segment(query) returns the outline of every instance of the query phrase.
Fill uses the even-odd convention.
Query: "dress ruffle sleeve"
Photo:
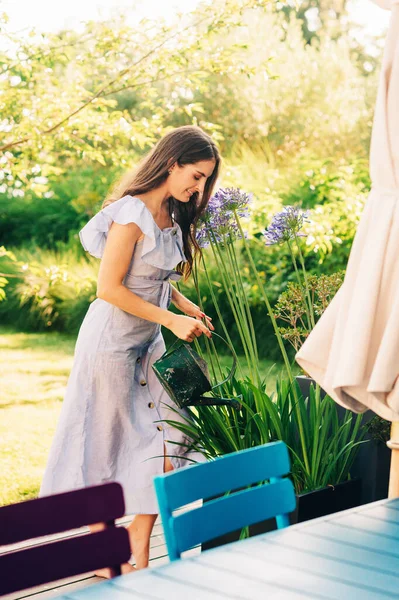
[[[95,215],[83,228],[79,233],[80,240],[84,249],[97,258],[102,258],[108,233],[113,222],[123,225],[134,223],[139,227],[144,235],[141,258],[145,263],[161,269],[174,269],[178,263],[187,261],[183,251],[182,233],[178,224],[162,230],[157,226],[151,213],[144,203],[138,198],[130,196],[125,196],[119,200],[112,203]]]

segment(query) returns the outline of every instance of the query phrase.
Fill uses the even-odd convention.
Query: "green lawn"
[[[20,333],[1,326],[0,331],[0,472],[1,476],[0,505],[21,501],[37,495],[61,405],[69,372],[71,367],[75,338],[57,333]],[[274,367],[267,388],[272,389],[279,368]],[[266,374],[272,365],[269,361],[262,360],[262,371]],[[231,365],[231,358],[225,357],[222,364],[226,366]]]
[[[34,334],[16,333],[1,327],[0,332],[0,379],[1,383],[0,402],[0,470],[1,476],[0,505],[20,501],[37,495],[48,452],[58,416],[72,359],[74,339],[58,334]]]

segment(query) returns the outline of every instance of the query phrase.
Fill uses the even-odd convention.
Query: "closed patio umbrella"
[[[385,48],[375,111],[370,153],[370,171],[372,186],[354,241],[347,267],[344,283],[297,354],[296,361],[337,403],[358,413],[370,409],[380,416],[393,422],[389,445],[393,450],[389,496],[399,496],[399,0],[374,0],[380,7],[392,10]]]

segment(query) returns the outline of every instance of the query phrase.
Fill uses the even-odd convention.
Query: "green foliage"
[[[91,166],[70,170],[61,177],[52,176],[48,180],[48,184],[51,189],[42,195],[36,195],[32,190],[28,189],[16,196],[11,199],[6,193],[0,195],[0,237],[6,245],[35,247],[53,249],[57,248],[60,242],[67,244],[70,240],[95,212],[99,210],[108,190],[119,172],[117,168],[107,168]]]
[[[181,430],[191,439],[190,447],[211,458],[278,440],[283,440],[289,448],[291,464],[291,473],[296,493],[304,493],[348,480],[357,451],[364,435],[364,429],[361,425],[361,415],[355,417],[351,411],[346,411],[343,418],[339,420],[336,403],[328,396],[319,397],[314,386],[310,387],[309,398],[304,398],[296,381],[292,385],[284,378],[278,379],[276,392],[269,395],[265,389],[265,381],[259,386],[253,384],[249,377],[242,380],[233,379],[231,383],[225,385],[224,393],[233,396],[242,395],[242,409],[238,410],[227,407],[198,407],[189,409],[189,416],[182,424],[172,419],[166,422]],[[304,424],[305,448],[300,441],[298,415],[298,410]]]
[[[261,14],[249,13],[245,16],[245,27],[234,33],[234,40],[247,41],[247,31],[251,31],[251,41],[246,50],[241,52],[246,68],[245,73],[211,78],[207,89],[194,95],[194,100],[201,102],[207,115],[215,115],[212,121],[222,125],[226,135],[221,147],[225,153],[239,152],[243,143],[260,150],[267,156],[267,168],[284,168],[294,157],[315,156],[322,159],[345,159],[348,163],[353,159],[367,159],[377,80],[375,74],[365,77],[351,56],[353,41],[350,35],[343,35],[338,39],[327,29],[320,32],[320,42],[310,45],[304,42],[299,20],[292,18],[287,24],[284,18],[270,9]],[[250,165],[243,163],[241,169],[249,169]],[[248,79],[247,73],[254,73]]]
[[[78,259],[72,250],[61,255],[54,252],[38,250],[34,251],[20,250],[17,255],[18,260],[12,264],[4,265],[0,258],[0,268],[5,269],[13,278],[9,285],[6,302],[0,303],[0,316],[5,315],[8,322],[25,329],[40,331],[48,329],[57,329],[63,331],[77,331],[89,305],[95,298],[98,265],[94,260]]]
[[[371,438],[377,442],[385,444],[389,441],[391,434],[391,422],[388,421],[382,418],[376,415],[364,425]]]
[[[342,200],[342,197],[349,198],[365,192],[370,188],[370,179],[366,161],[353,159],[348,163],[342,159],[337,163],[331,158],[325,159],[309,156],[304,156],[291,164],[291,179],[287,188],[281,190],[281,197],[283,204],[297,204],[306,209],[312,209],[319,205],[323,205],[328,202],[333,204]]]
[[[88,23],[80,37],[72,31],[20,38],[10,34],[10,53],[0,53],[3,71],[1,109],[7,117],[1,124],[4,146],[29,138],[6,149],[0,159],[0,240],[9,247],[35,253],[34,246],[56,252],[59,267],[63,264],[73,280],[84,255],[77,239],[77,231],[98,210],[112,182],[141,156],[171,126],[195,122],[214,135],[222,149],[225,161],[220,184],[252,190],[256,198],[247,241],[262,283],[273,306],[294,276],[287,248],[265,248],[259,232],[267,226],[272,214],[288,203],[312,209],[311,223],[306,225],[307,243],[303,250],[307,272],[328,275],[344,269],[369,186],[367,158],[376,85],[374,73],[366,78],[351,54],[351,39],[343,25],[339,37],[327,28],[318,29],[319,43],[304,44],[300,20],[288,19],[263,3],[230,0],[217,2],[211,12],[203,7],[183,19],[178,33],[161,22],[144,21],[132,30],[121,19],[106,23]],[[258,355],[279,360],[280,352],[262,298],[261,287],[254,281],[247,257],[242,252],[239,257],[243,283],[256,329]],[[226,326],[237,349],[241,345],[239,328],[229,309],[228,298],[220,284],[219,271],[213,257],[206,253],[209,275]],[[21,307],[12,279],[13,296],[1,306],[2,317],[24,325],[46,327],[44,318],[29,318],[29,306],[36,315],[36,304],[31,298]],[[48,319],[52,328],[65,328],[64,322],[77,322],[86,305],[85,294],[67,302],[55,301],[57,317]],[[204,310],[216,316],[214,304],[202,272],[199,283]],[[195,302],[197,292],[190,282],[183,289]],[[39,252],[43,266],[54,265],[53,258]],[[73,320],[63,314],[66,307]],[[43,287],[50,294],[53,286]]]
[[[274,312],[277,319],[288,323],[288,327],[279,326],[279,330],[283,338],[291,343],[296,353],[310,333],[309,325],[306,321],[307,310],[304,301],[303,294],[298,283],[294,282],[288,282],[286,291],[281,294],[274,308]],[[314,315],[318,317],[323,313],[342,284],[345,273],[343,271],[329,275],[322,275],[318,276],[312,275],[308,276],[308,281],[312,305]]]
[[[347,17],[346,8],[347,4],[347,0],[336,0],[332,2],[328,0],[301,0],[301,2],[291,2],[286,5],[277,4],[276,9],[281,11],[289,21],[290,17],[296,17],[301,23],[303,36],[307,43],[319,39],[320,32],[326,27],[330,27],[336,32],[338,27],[341,32],[344,28],[350,26],[346,19],[341,21],[342,17]]]
[[[15,255],[11,251],[7,251],[4,246],[0,246],[0,259],[1,263],[7,263],[12,262],[12,263],[16,261]],[[7,278],[10,274],[9,272],[3,273],[0,272],[0,302],[5,300],[6,296],[5,288],[9,282]]]
[[[338,418],[337,404],[327,394],[323,399],[318,396],[317,386],[310,385],[309,398],[304,398],[298,388],[298,407],[293,407],[294,397],[292,387],[283,379],[278,387],[276,400],[277,412],[282,422],[282,438],[287,444],[292,454],[292,473],[296,489],[304,493],[330,485],[334,485],[350,479],[350,471],[357,453],[359,445],[362,441],[365,431],[361,425],[362,415],[355,416],[351,411],[345,411],[342,420]],[[297,410],[301,414],[306,442],[304,451],[298,435],[299,424],[297,418]],[[309,464],[309,469],[306,464],[306,457]]]
[[[171,127],[190,123],[199,124],[219,141],[225,160],[221,184],[252,190],[256,197],[247,244],[258,276],[254,278],[251,261],[245,251],[237,252],[240,280],[233,281],[232,294],[242,293],[237,320],[232,313],[230,300],[220,280],[220,268],[210,250],[206,252],[207,275],[200,269],[197,283],[189,282],[182,290],[196,302],[198,293],[205,311],[214,316],[217,305],[221,318],[215,320],[219,329],[222,321],[238,353],[245,342],[251,353],[240,360],[244,373],[226,392],[244,395],[243,410],[202,408],[187,431],[210,457],[275,439],[284,439],[290,448],[296,491],[305,491],[347,479],[361,433],[358,420],[348,413],[342,423],[337,420],[335,404],[328,398],[321,400],[317,388],[306,401],[293,386],[282,380],[274,396],[264,384],[264,364],[258,364],[259,383],[245,378],[248,365],[264,356],[281,359],[280,351],[263,298],[264,291],[273,306],[294,276],[288,248],[266,248],[260,236],[272,214],[287,204],[311,208],[311,223],[306,225],[307,243],[303,250],[306,272],[325,277],[344,269],[369,186],[367,159],[377,80],[373,71],[367,78],[342,21],[318,30],[312,45],[304,43],[302,22],[267,7],[257,0],[215,0],[210,11],[206,3],[181,20],[178,29],[161,21],[141,20],[133,30],[120,18],[108,23],[90,22],[79,36],[74,31],[24,37],[10,33],[3,21],[0,28],[8,35],[10,51],[0,50],[1,92],[0,223],[0,240],[15,252],[0,251],[0,300],[1,319],[24,329],[77,331],[90,302],[95,298],[97,262],[86,258],[76,239],[77,230],[98,210],[110,184]],[[239,319],[250,312],[255,331],[243,331]],[[323,10],[328,5],[317,0]]]
[[[173,119],[180,118],[186,123],[198,123],[211,132],[218,129],[208,118],[202,119],[202,106],[192,99],[194,91],[203,89],[210,75],[228,73],[232,76],[246,69],[240,58],[242,44],[220,44],[220,39],[241,26],[244,11],[262,12],[267,3],[256,0],[215,0],[211,12],[205,3],[180,19],[179,27],[174,23],[168,25],[161,19],[141,19],[135,28],[127,26],[123,15],[109,22],[93,21],[86,23],[81,33],[66,30],[59,33],[23,36],[7,30],[7,24],[3,21],[2,25],[8,40],[7,49],[0,51],[0,65],[2,69],[0,111],[5,117],[1,123],[2,183],[3,192],[12,197],[15,190],[29,187],[38,195],[46,192],[49,177],[61,175],[77,165],[110,167],[118,163],[127,167],[133,154],[149,149],[173,124]]]
[[[67,242],[71,232],[76,231],[82,223],[82,217],[66,199],[61,199],[37,197],[32,197],[28,200],[23,198],[15,198],[12,202],[4,195],[0,195],[0,237],[6,245],[21,246],[25,245],[36,246],[43,248],[54,248],[57,242]]]

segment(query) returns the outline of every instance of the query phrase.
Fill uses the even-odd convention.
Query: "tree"
[[[201,105],[189,102],[194,90],[201,89],[209,75],[240,72],[243,63],[235,59],[238,50],[235,44],[225,47],[219,45],[220,35],[240,26],[244,11],[261,10],[268,4],[268,0],[215,0],[211,12],[206,2],[188,16],[180,15],[179,27],[166,25],[162,22],[143,19],[134,30],[124,24],[122,17],[111,22],[88,22],[82,35],[68,30],[53,34],[38,35],[33,30],[29,38],[23,38],[8,31],[6,17],[2,18],[1,29],[11,49],[0,53],[0,112],[4,116],[0,123],[0,162],[2,169],[0,191],[17,196],[30,187],[36,194],[46,193],[48,177],[60,175],[76,163],[108,165],[129,163],[133,153],[146,149],[169,128],[168,120],[174,108],[184,114],[189,122],[198,122],[211,132],[217,133],[217,127],[201,119]],[[166,100],[159,95],[159,85],[164,81],[173,82],[176,92]],[[184,105],[177,101],[183,94],[186,98]]]
[[[318,38],[319,31],[327,27],[340,28],[344,25],[344,18],[347,14],[346,8],[348,0],[291,0],[283,5],[278,4],[276,10],[282,11],[285,15],[288,22],[293,15],[301,21],[303,36],[307,43],[310,43],[314,38]]]

